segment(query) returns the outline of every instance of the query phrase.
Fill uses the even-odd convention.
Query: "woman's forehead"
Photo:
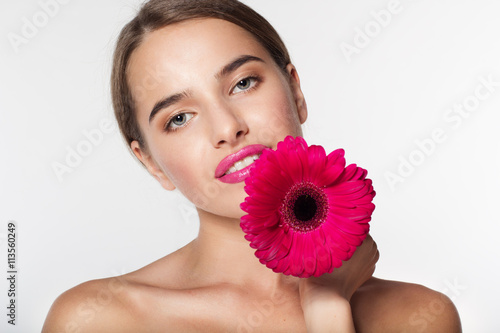
[[[143,101],[149,101],[151,97],[168,91],[175,92],[181,89],[188,89],[199,81],[208,79],[215,78],[225,66],[241,56],[253,56],[261,59],[269,65],[275,64],[267,51],[256,39],[252,34],[237,25],[224,20],[211,19],[194,19],[170,25],[147,34],[142,43],[131,56],[127,71],[128,82],[135,100],[140,110],[143,106],[149,109],[150,105],[141,105]]]
[[[135,76],[141,76],[144,72],[144,68],[152,67],[160,65],[176,72],[185,71],[183,72],[199,71],[203,69],[217,71],[217,66],[221,66],[239,55],[248,54],[266,58],[270,57],[265,49],[250,32],[230,22],[219,19],[207,18],[209,19],[193,19],[173,24],[148,33],[141,44],[133,53],[130,60],[128,71],[129,76],[133,81]]]

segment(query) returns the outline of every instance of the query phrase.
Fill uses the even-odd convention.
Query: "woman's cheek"
[[[281,141],[288,135],[297,136],[302,134],[301,125],[295,110],[294,106],[288,103],[288,101],[284,101],[283,103],[277,106],[276,110],[277,110],[265,125],[273,135],[275,140]]]
[[[281,126],[280,129],[282,129],[284,133],[296,136],[297,135],[301,135],[302,132],[296,104],[292,93],[288,86],[281,86],[281,89],[278,89],[273,92],[274,99],[274,103],[269,105],[274,105],[275,113],[274,111],[275,116],[279,118]]]
[[[296,129],[297,127],[296,122],[291,115],[290,104],[284,103],[276,103],[279,101],[275,100],[271,107],[268,105],[265,107],[256,107],[257,112],[253,112],[252,122],[250,125],[251,130],[253,128],[257,139],[259,143],[267,144],[272,143],[278,139],[279,141],[285,137],[285,134],[296,134]]]

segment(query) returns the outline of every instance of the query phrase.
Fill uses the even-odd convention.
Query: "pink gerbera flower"
[[[315,145],[308,146],[303,138],[287,136],[284,141],[278,143],[276,151],[267,148],[255,163],[244,183],[248,196],[240,207],[249,214],[242,217],[240,225],[261,263],[276,272],[301,277],[319,276],[341,266],[343,261],[349,260],[357,247],[363,242],[369,230],[369,222],[375,206],[372,202],[375,193],[370,179],[366,179],[367,171],[353,164],[345,167],[344,149],[338,149],[326,156],[323,147]]]

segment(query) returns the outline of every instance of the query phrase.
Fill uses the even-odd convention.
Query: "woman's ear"
[[[308,113],[307,110],[307,105],[303,94],[300,87],[300,79],[297,71],[294,65],[293,66],[291,63],[286,66],[287,71],[289,75],[290,84],[295,101],[300,122],[302,125],[306,121]]]
[[[158,166],[150,154],[142,150],[137,140],[133,140],[130,145],[132,150],[135,155],[147,169],[152,176],[159,182],[164,189],[171,191],[175,189],[176,187],[166,175]]]

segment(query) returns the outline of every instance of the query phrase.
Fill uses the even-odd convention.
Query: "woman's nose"
[[[245,136],[248,133],[249,129],[243,117],[237,111],[226,105],[219,104],[212,110],[211,115],[212,120],[211,123],[214,147],[219,148],[225,145],[231,145],[229,146],[237,145]]]

